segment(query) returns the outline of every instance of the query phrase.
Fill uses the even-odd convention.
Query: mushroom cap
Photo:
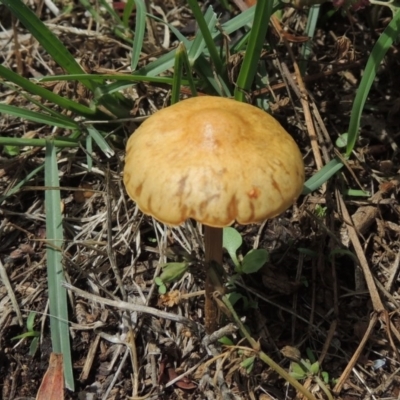
[[[254,106],[226,98],[202,96],[184,100],[157,112],[143,123],[128,140],[124,172],[124,184],[129,195],[137,204],[141,211],[168,225],[178,225],[191,218],[211,227],[225,227],[236,221],[241,224],[255,223],[276,216],[293,204],[302,191],[304,180],[304,166],[301,153],[294,140],[272,116]]]

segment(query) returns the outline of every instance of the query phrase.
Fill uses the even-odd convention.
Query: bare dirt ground
[[[398,150],[400,119],[400,49],[394,45],[381,66],[363,114],[360,139],[345,169],[315,193],[301,197],[288,212],[259,226],[236,226],[244,239],[243,255],[255,245],[270,250],[271,260],[259,273],[245,276],[239,290],[249,301],[236,303],[236,310],[264,351],[287,370],[291,364],[281,351],[286,346],[298,348],[303,359],[315,356],[336,399],[399,399],[400,391],[399,375],[400,307],[398,271],[400,259],[400,167]],[[104,298],[142,304],[203,324],[203,273],[200,265],[203,252],[199,228],[190,223],[178,229],[170,229],[141,214],[127,196],[121,182],[125,141],[138,123],[134,121],[124,125],[124,133],[111,141],[117,153],[111,160],[94,151],[92,172],[87,171],[86,154],[82,149],[63,149],[58,159],[62,191],[65,242],[63,251],[66,276],[73,286]],[[65,394],[68,399],[125,399],[129,398],[170,399],[294,399],[296,394],[278,374],[256,358],[251,372],[242,363],[252,351],[213,344],[212,350],[204,343],[204,334],[168,319],[120,309],[70,293],[71,341],[77,392]],[[335,155],[333,143],[347,129],[351,107],[368,54],[391,15],[384,9],[370,8],[346,15],[338,12],[328,18],[332,5],[323,5],[306,82],[312,119],[319,122],[316,131],[318,145],[313,150],[302,103],[287,78],[293,74],[293,63],[282,40],[272,28],[269,34],[277,52],[262,54],[273,79],[270,84],[272,114],[289,130],[301,148],[308,178]],[[0,259],[12,288],[0,284],[0,383],[2,399],[34,399],[48,365],[51,348],[47,311],[44,190],[43,175],[38,175],[0,205]],[[54,20],[44,4],[34,6],[41,18],[53,24],[55,32],[88,72],[95,74],[115,71],[128,72],[130,48],[114,35],[106,20],[94,36],[86,33],[95,24],[77,1],[68,13]],[[17,52],[12,40],[1,39],[0,61],[27,77],[63,73],[18,23],[14,27],[21,49]],[[45,160],[43,148],[24,148],[18,156],[0,155],[0,195],[5,193]],[[153,281],[164,261],[179,259],[185,251],[201,258],[180,281],[169,287],[169,297],[160,298]],[[138,83],[131,95],[135,102],[132,118],[148,115],[168,104],[169,88]],[[184,1],[171,0],[148,2],[162,9],[169,21],[190,38],[195,33],[195,23]],[[51,134],[51,129],[2,115],[0,122],[0,136],[39,137]],[[19,324],[12,303],[13,294],[25,320],[31,310],[37,312],[35,329],[40,331],[40,345],[34,356],[29,355],[30,339],[11,340],[25,330]],[[307,12],[287,8],[282,22],[292,37],[290,45],[296,55],[299,50]],[[147,37],[141,65],[162,54],[163,27],[155,25],[154,38]],[[86,102],[85,94],[75,82],[60,82],[52,84],[53,91]],[[32,109],[27,99],[2,84],[0,100]],[[302,381],[317,398],[327,398],[312,375]],[[232,13],[215,4],[215,8],[223,20],[241,12],[232,2]],[[11,18],[0,5],[1,22],[5,30],[12,33]],[[348,188],[369,190],[371,197],[354,197],[345,192]],[[233,264],[227,256],[223,265],[228,275],[233,273]],[[176,376],[188,372],[173,384],[167,384]],[[232,59],[233,77],[239,62]],[[172,37],[168,44],[172,49],[177,44]],[[249,93],[253,102],[261,93]],[[241,338],[234,332],[232,339],[237,343]]]

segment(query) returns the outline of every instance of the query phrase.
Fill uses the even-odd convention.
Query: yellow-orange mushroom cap
[[[124,172],[124,184],[129,195],[137,204],[141,211],[168,225],[178,225],[191,218],[211,227],[225,227],[236,221],[241,224],[255,223],[276,216],[292,205],[302,191],[304,180],[304,167],[301,154],[294,140],[275,119],[265,112],[251,105],[220,97],[202,96],[185,100],[157,112],[143,123],[128,140]]]

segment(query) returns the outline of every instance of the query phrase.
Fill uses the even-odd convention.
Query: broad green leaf
[[[227,251],[231,258],[237,268],[240,268],[240,263],[237,257],[237,251],[242,244],[242,238],[239,232],[235,229],[231,227],[224,227],[223,230],[223,246]]]
[[[163,270],[160,276],[160,280],[161,279],[163,283],[169,283],[174,281],[180,279],[187,270],[189,266],[187,262],[175,262],[171,263],[168,263],[163,266]]]
[[[248,252],[243,259],[241,269],[243,273],[248,274],[255,273],[265,265],[269,260],[269,252],[265,249],[255,249]]]

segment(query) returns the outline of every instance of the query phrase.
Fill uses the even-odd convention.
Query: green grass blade
[[[192,72],[192,68],[189,62],[189,60],[185,45],[181,42],[182,52],[182,58],[183,64],[187,74],[187,78],[191,92],[193,96],[197,96],[197,91],[195,81],[193,78]]]
[[[4,194],[0,196],[0,205],[9,197],[13,195],[19,191],[21,187],[25,185],[27,183],[41,171],[44,169],[44,165],[40,165],[40,166],[31,171],[27,176],[20,181],[14,186],[5,193]],[[0,144],[1,146],[1,141]]]
[[[98,146],[108,158],[114,155],[115,153],[114,151],[98,130],[96,130],[93,126],[89,125],[87,128],[87,130],[89,134]]]
[[[43,124],[69,129],[76,129],[80,126],[74,121],[47,115],[41,113],[23,109],[19,107],[5,104],[0,104],[0,113],[16,116],[24,119]]]
[[[96,111],[91,109],[90,108],[61,96],[58,95],[46,89],[23,77],[14,72],[0,64],[0,76],[6,80],[15,84],[23,89],[29,93],[36,95],[72,112],[74,112],[82,116],[91,117],[91,118],[96,115]]]
[[[134,75],[139,75],[143,76],[154,77],[172,68],[174,64],[175,50],[163,55],[156,60],[148,64],[144,67],[134,73]],[[222,29],[226,34],[230,34],[247,25],[252,21],[254,14],[254,7],[252,7],[222,25]],[[178,40],[184,43],[188,52],[190,49],[193,41],[190,41],[171,25],[168,25],[170,29],[176,36]],[[150,17],[161,23],[166,23],[162,20],[152,15],[147,15]],[[215,38],[220,36],[220,32],[216,31],[211,35]]]
[[[199,4],[197,0],[188,0],[188,3],[199,26],[202,35],[207,47],[210,54],[210,57],[214,65],[217,72],[222,74],[223,68],[223,64],[211,33],[210,28],[208,24],[201,11]]]
[[[131,71],[135,71],[137,67],[140,57],[145,33],[146,23],[146,8],[143,0],[135,0],[136,6],[136,19],[135,34],[133,42],[132,50]],[[127,9],[129,2],[128,2],[124,9]],[[133,11],[130,9],[130,14]],[[125,11],[124,13],[124,19],[125,17]],[[129,14],[127,17],[129,20]]]
[[[230,34],[250,24],[253,20],[254,19],[255,7],[251,7],[230,20],[222,24],[221,28],[226,34]]]
[[[316,26],[318,19],[320,11],[321,6],[318,4],[314,4],[309,10],[306,28],[305,33],[309,38],[313,38],[315,33]],[[312,49],[312,40],[310,39],[302,46],[301,51],[301,60],[299,63],[299,67],[302,75],[304,75]]]
[[[190,64],[193,65],[195,61],[200,55],[204,53],[205,46],[209,47],[203,35],[201,29],[200,32],[196,32],[196,36],[191,45],[188,54]],[[209,33],[215,31],[215,26],[217,21],[217,17],[211,7],[209,7],[206,12],[206,13],[203,17],[207,27],[207,30]],[[214,47],[216,48],[214,42],[213,38],[211,37],[212,42]],[[222,62],[219,56],[218,57],[221,64],[222,69]]]
[[[127,29],[129,29],[129,20],[135,8],[135,3],[137,3],[137,1],[135,0],[128,0],[125,2],[122,19],[123,26]]]
[[[68,322],[68,302],[66,290],[61,284],[65,281],[62,262],[62,254],[61,249],[63,242],[63,233],[61,209],[61,201],[60,190],[45,190],[45,197],[46,223],[47,250],[46,248],[47,262],[48,286],[49,300],[50,322],[52,346],[54,352],[63,354],[64,372],[65,384],[68,389],[74,390],[74,383],[71,354],[69,329]],[[56,148],[51,141],[47,141],[46,145],[45,164],[45,186],[50,187],[60,187],[57,162]]]
[[[123,23],[121,19],[118,14],[110,4],[111,3],[107,0],[99,0],[99,4],[103,7],[114,20],[116,22],[117,28],[118,30],[118,24],[121,28],[123,25]]]
[[[38,147],[45,147],[46,141],[51,139],[31,139],[26,138],[4,137],[0,137],[0,146],[16,146],[23,147],[27,146]],[[54,137],[56,138],[51,138],[54,144],[57,148],[66,148],[79,147],[79,143],[76,139],[70,138],[72,139],[66,138],[60,138]]]
[[[180,43],[177,48],[176,51],[174,69],[173,82],[171,96],[171,104],[174,104],[178,102],[180,98],[181,80],[182,76],[183,64],[183,59],[184,47],[182,43]]]
[[[305,183],[303,189],[302,194],[306,195],[316,190],[320,187],[326,182],[342,168],[343,164],[338,158],[334,158],[320,170],[309,179]]]
[[[245,101],[245,93],[250,90],[253,81],[257,70],[258,64],[268,27],[268,25],[273,9],[273,0],[266,0],[264,1],[258,1],[256,5],[254,16],[254,20],[249,39],[243,63],[239,74],[235,91],[235,99],[239,101]]]
[[[161,83],[172,84],[172,77],[160,77],[151,75],[151,73],[151,71],[147,71],[150,75],[144,74],[139,74],[138,71],[131,75],[121,74],[106,74],[96,75],[97,78],[100,78],[105,81],[105,80],[126,81],[121,83],[121,85],[131,84],[139,82],[146,82]],[[70,81],[74,80],[79,81],[86,79],[86,75],[78,74],[72,75],[61,75],[50,77],[44,77],[40,79],[41,82],[62,81]],[[99,96],[99,91],[101,96],[108,93],[112,93],[113,92],[106,91],[101,93],[102,87],[107,87],[111,84],[106,84],[98,87],[94,92],[97,100]],[[174,62],[173,61],[167,69],[173,67]],[[175,49],[171,54],[174,56]],[[172,56],[171,60],[174,61],[174,59]],[[124,88],[122,85],[120,89]],[[114,91],[118,89],[116,87]]]
[[[86,152],[87,168],[88,172],[91,172],[93,167],[93,160],[91,155],[93,154],[93,140],[91,135],[87,135],[86,138]]]
[[[358,138],[361,115],[371,87],[375,79],[378,68],[383,59],[395,40],[399,37],[400,31],[400,9],[393,16],[392,20],[384,30],[375,44],[369,57],[359,86],[356,95],[352,108],[350,121],[348,131],[348,141],[346,151],[346,156],[350,156]]]
[[[89,0],[79,0],[79,1],[82,5],[90,14],[96,22],[97,23],[102,23],[103,21],[103,19],[97,11],[92,5]]]
[[[72,55],[63,44],[50,30],[36,15],[33,11],[28,8],[21,0],[0,0],[23,24],[26,28],[38,41],[54,60],[69,73],[84,73],[84,71]],[[84,81],[85,86],[92,90],[95,88],[94,82]]]

